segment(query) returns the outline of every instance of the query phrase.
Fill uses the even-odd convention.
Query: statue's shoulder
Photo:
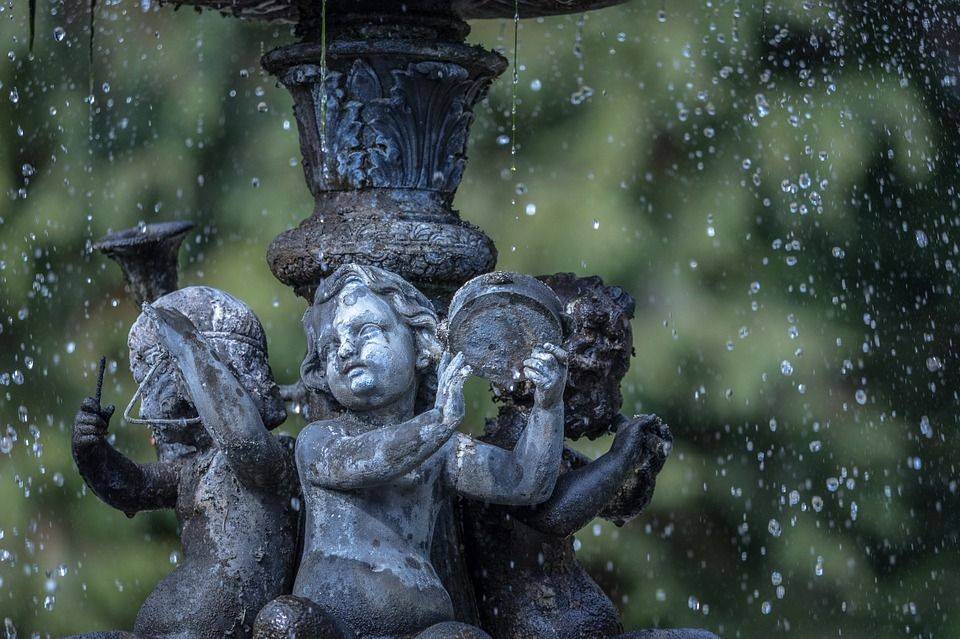
[[[309,423],[299,434],[296,439],[295,447],[298,453],[306,447],[312,445],[320,444],[333,438],[345,436],[349,435],[346,420],[334,418],[330,419],[320,420]]]

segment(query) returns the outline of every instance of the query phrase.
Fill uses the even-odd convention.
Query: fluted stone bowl
[[[405,11],[410,13],[435,14],[454,14],[465,20],[489,18],[513,18],[517,9],[521,18],[527,18],[583,12],[619,4],[627,0],[519,0],[516,4],[513,0],[327,0],[327,15],[347,13],[372,13]],[[183,5],[211,9],[240,18],[296,23],[299,19],[296,0],[161,0],[161,4]],[[323,0],[313,0],[318,8]]]

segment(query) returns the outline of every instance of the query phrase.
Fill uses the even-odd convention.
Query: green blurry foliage
[[[496,240],[502,268],[537,274],[560,271],[599,275],[637,298],[634,364],[625,382],[625,412],[657,412],[671,425],[677,441],[648,512],[623,529],[598,521],[577,535],[578,554],[622,609],[629,627],[700,626],[730,637],[959,637],[957,544],[956,311],[957,110],[932,64],[937,41],[921,46],[885,13],[823,3],[730,2],[671,2],[661,23],[658,3],[640,1],[586,16],[524,21],[520,27],[516,173],[511,171],[509,71],[477,110],[468,169],[455,206]],[[0,433],[0,599],[0,613],[26,637],[130,626],[141,601],[177,558],[176,521],[169,511],[124,517],[86,491],[71,462],[68,431],[78,402],[93,391],[97,358],[109,358],[104,399],[122,406],[133,391],[125,347],[126,332],[136,315],[116,266],[88,248],[107,231],[165,219],[192,219],[198,231],[183,245],[181,283],[219,286],[248,301],[267,327],[274,371],[282,382],[294,381],[304,346],[298,323],[305,304],[272,278],[263,256],[269,241],[313,210],[302,175],[290,97],[257,65],[262,52],[292,39],[288,29],[124,2],[99,3],[90,107],[85,8],[41,2],[34,54],[27,52],[26,2],[0,6],[4,60],[0,65]],[[139,461],[152,458],[147,431],[113,418],[117,447]],[[470,40],[512,55],[512,22],[476,23]],[[470,383],[471,430],[493,411],[481,384]],[[593,455],[604,452],[606,440],[576,444]],[[294,434],[303,426],[295,415],[284,428]]]

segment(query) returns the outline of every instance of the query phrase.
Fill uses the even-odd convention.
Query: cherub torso
[[[192,637],[250,637],[255,614],[271,599],[289,591],[296,560],[297,513],[294,508],[293,477],[278,490],[251,489],[241,485],[222,452],[212,449],[186,458],[181,466],[176,512],[181,528],[183,558],[177,568],[161,581],[145,602],[137,618],[136,629],[152,636],[172,637],[189,630]]]
[[[437,513],[446,493],[442,479],[447,451],[446,445],[413,471],[389,482],[352,491],[324,489],[309,484],[301,473],[306,513],[306,528],[304,550],[293,593],[309,598],[349,626],[361,637],[403,637],[436,623],[453,619],[452,603],[430,561],[431,544]]]

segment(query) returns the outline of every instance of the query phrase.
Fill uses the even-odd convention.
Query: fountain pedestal
[[[267,258],[274,275],[301,295],[309,298],[318,280],[345,263],[373,264],[397,273],[435,299],[446,299],[464,282],[495,267],[497,253],[492,241],[479,229],[460,219],[451,205],[467,161],[467,143],[474,107],[484,96],[490,84],[506,68],[506,61],[498,54],[458,42],[466,35],[467,25],[454,16],[362,16],[328,20],[331,42],[325,53],[322,43],[309,41],[276,49],[263,57],[263,65],[293,94],[306,181],[315,199],[314,213],[297,227],[279,235],[270,246]]]

